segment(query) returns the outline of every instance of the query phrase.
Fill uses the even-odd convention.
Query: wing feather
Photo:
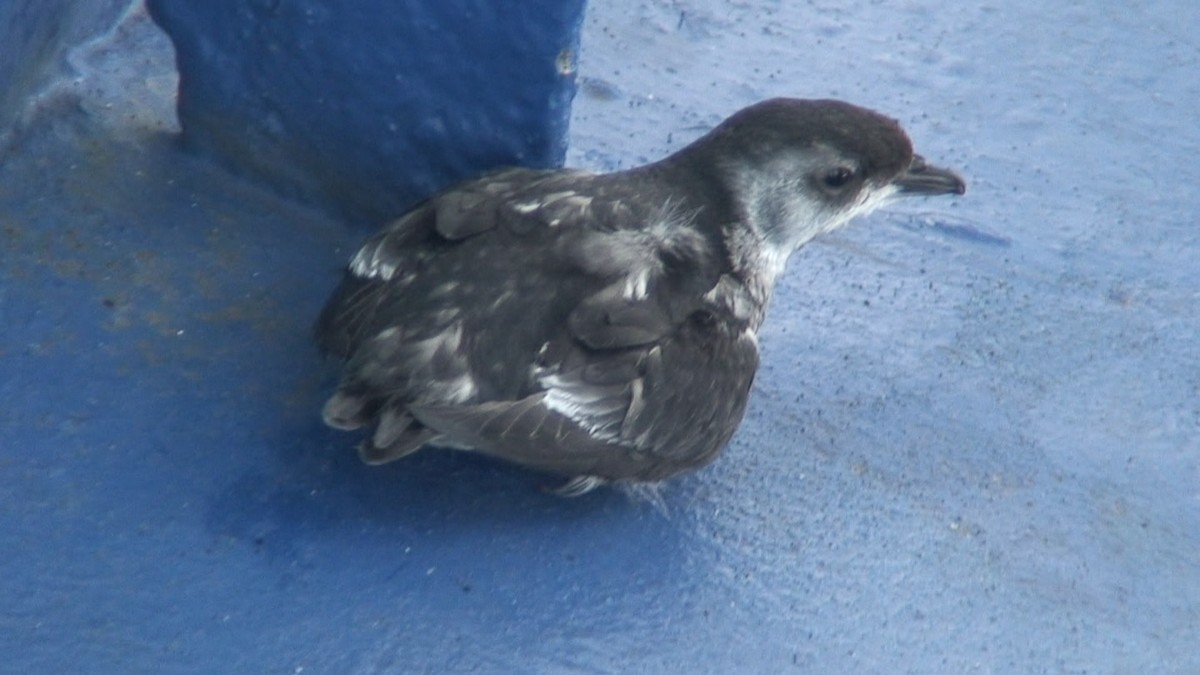
[[[728,286],[728,261],[719,241],[695,227],[695,216],[670,205],[636,214],[621,195],[610,194],[573,174],[550,174],[522,169],[500,173],[433,198],[368,241],[351,262],[348,274],[321,315],[317,331],[322,345],[348,360],[341,386],[326,410],[331,422],[344,427],[378,425],[362,456],[382,462],[407,454],[426,441],[470,447],[535,467],[569,474],[650,480],[712,456],[740,421],[758,353],[742,310],[724,306],[714,294],[719,282]],[[515,377],[525,382],[501,382],[496,379]]]

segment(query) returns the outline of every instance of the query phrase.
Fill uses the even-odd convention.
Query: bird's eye
[[[822,179],[825,186],[832,189],[840,189],[850,182],[854,175],[854,171],[850,167],[841,166],[830,169],[826,172]]]

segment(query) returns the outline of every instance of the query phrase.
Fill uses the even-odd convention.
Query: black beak
[[[920,195],[927,196],[947,194],[964,194],[966,187],[964,181],[956,174],[950,170],[927,164],[923,157],[919,155],[914,155],[909,168],[894,180],[893,184],[897,186],[901,195]]]

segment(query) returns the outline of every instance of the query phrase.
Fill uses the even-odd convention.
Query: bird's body
[[[568,491],[583,491],[606,481],[656,481],[712,460],[740,423],[758,362],[756,339],[776,277],[795,248],[900,192],[962,192],[962,182],[950,173],[924,165],[894,121],[841,102],[774,99],[743,110],[697,142],[662,161],[632,170],[600,175],[576,171],[503,170],[438,194],[380,232],[359,251],[316,325],[320,347],[347,360],[342,381],[324,409],[326,423],[344,429],[375,427],[359,451],[370,464],[398,459],[427,444],[469,448],[574,479]]]

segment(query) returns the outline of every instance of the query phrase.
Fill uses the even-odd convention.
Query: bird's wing
[[[707,462],[725,445],[740,422],[757,365],[757,347],[751,331],[697,316],[666,338],[652,345],[589,353],[587,360],[580,358],[581,350],[571,355],[564,364],[544,369],[538,380],[543,389],[516,401],[495,401],[466,405],[413,404],[408,409],[417,420],[455,442],[536,468],[574,476],[595,476],[610,480],[655,480]]]
[[[499,206],[516,191],[527,189],[556,173],[522,168],[501,170],[445,191],[421,203],[374,235],[361,246],[348,264],[341,283],[326,303],[314,326],[316,341],[323,352],[347,358],[366,340],[370,339],[379,328],[378,320],[393,295],[392,290],[406,286],[437,254],[437,249],[492,229],[499,223]]]
[[[560,287],[564,276],[577,280],[579,297],[568,320],[575,337],[594,349],[608,349],[647,344],[665,335],[697,306],[700,297],[717,283],[723,262],[706,235],[690,225],[697,214],[674,206],[668,197],[648,208],[633,208],[630,189],[618,193],[584,180],[582,172],[550,172],[510,168],[432,197],[367,241],[351,260],[342,283],[328,301],[314,328],[321,349],[346,358],[380,329],[377,318],[396,310],[394,297],[418,278],[469,284],[480,260],[492,268],[508,265],[508,278],[523,278],[528,286],[568,291]],[[461,279],[450,279],[451,271],[461,271]]]
[[[576,371],[560,379],[558,384],[516,400],[489,401],[470,405],[411,404],[408,410],[425,425],[436,430],[455,443],[524,464],[560,473],[576,475],[613,474],[603,470],[603,465],[626,458],[633,449],[620,441],[620,426],[630,407],[631,383],[637,381],[637,355],[631,354],[624,364],[615,363],[620,357],[608,360],[614,367],[601,381],[583,382],[586,374]]]
[[[724,442],[739,419],[757,355],[752,336],[745,340],[745,319],[709,297],[727,269],[718,245],[695,225],[696,215],[665,200],[650,208],[633,208],[642,202],[569,174],[514,170],[436,196],[367,242],[352,260],[345,281],[327,306],[317,327],[326,349],[350,357],[338,392],[325,409],[335,426],[354,427],[384,420],[409,420],[439,432],[444,440],[559,472],[648,475],[649,467],[677,450],[680,456],[704,455]],[[418,438],[419,428],[386,424],[377,429],[369,455],[382,461],[406,452],[382,447],[394,438]]]
[[[677,209],[668,201],[642,217],[637,228],[610,230],[592,228],[564,242],[562,255],[584,273],[606,284],[577,303],[567,318],[572,336],[592,350],[617,349],[650,345],[668,335],[703,304],[703,297],[714,287],[726,268],[724,257],[707,234],[694,226],[697,213]],[[613,208],[610,202],[593,208]]]
[[[575,308],[565,335],[546,344],[532,368],[532,393],[516,399],[454,404],[414,402],[407,409],[417,420],[454,442],[530,466],[563,474],[618,479],[655,480],[708,461],[729,439],[742,417],[759,356],[743,287],[728,274],[680,321],[672,324],[660,310],[669,302],[686,303],[653,295],[630,302],[608,285]],[[580,316],[594,317],[594,322],[583,322]]]

